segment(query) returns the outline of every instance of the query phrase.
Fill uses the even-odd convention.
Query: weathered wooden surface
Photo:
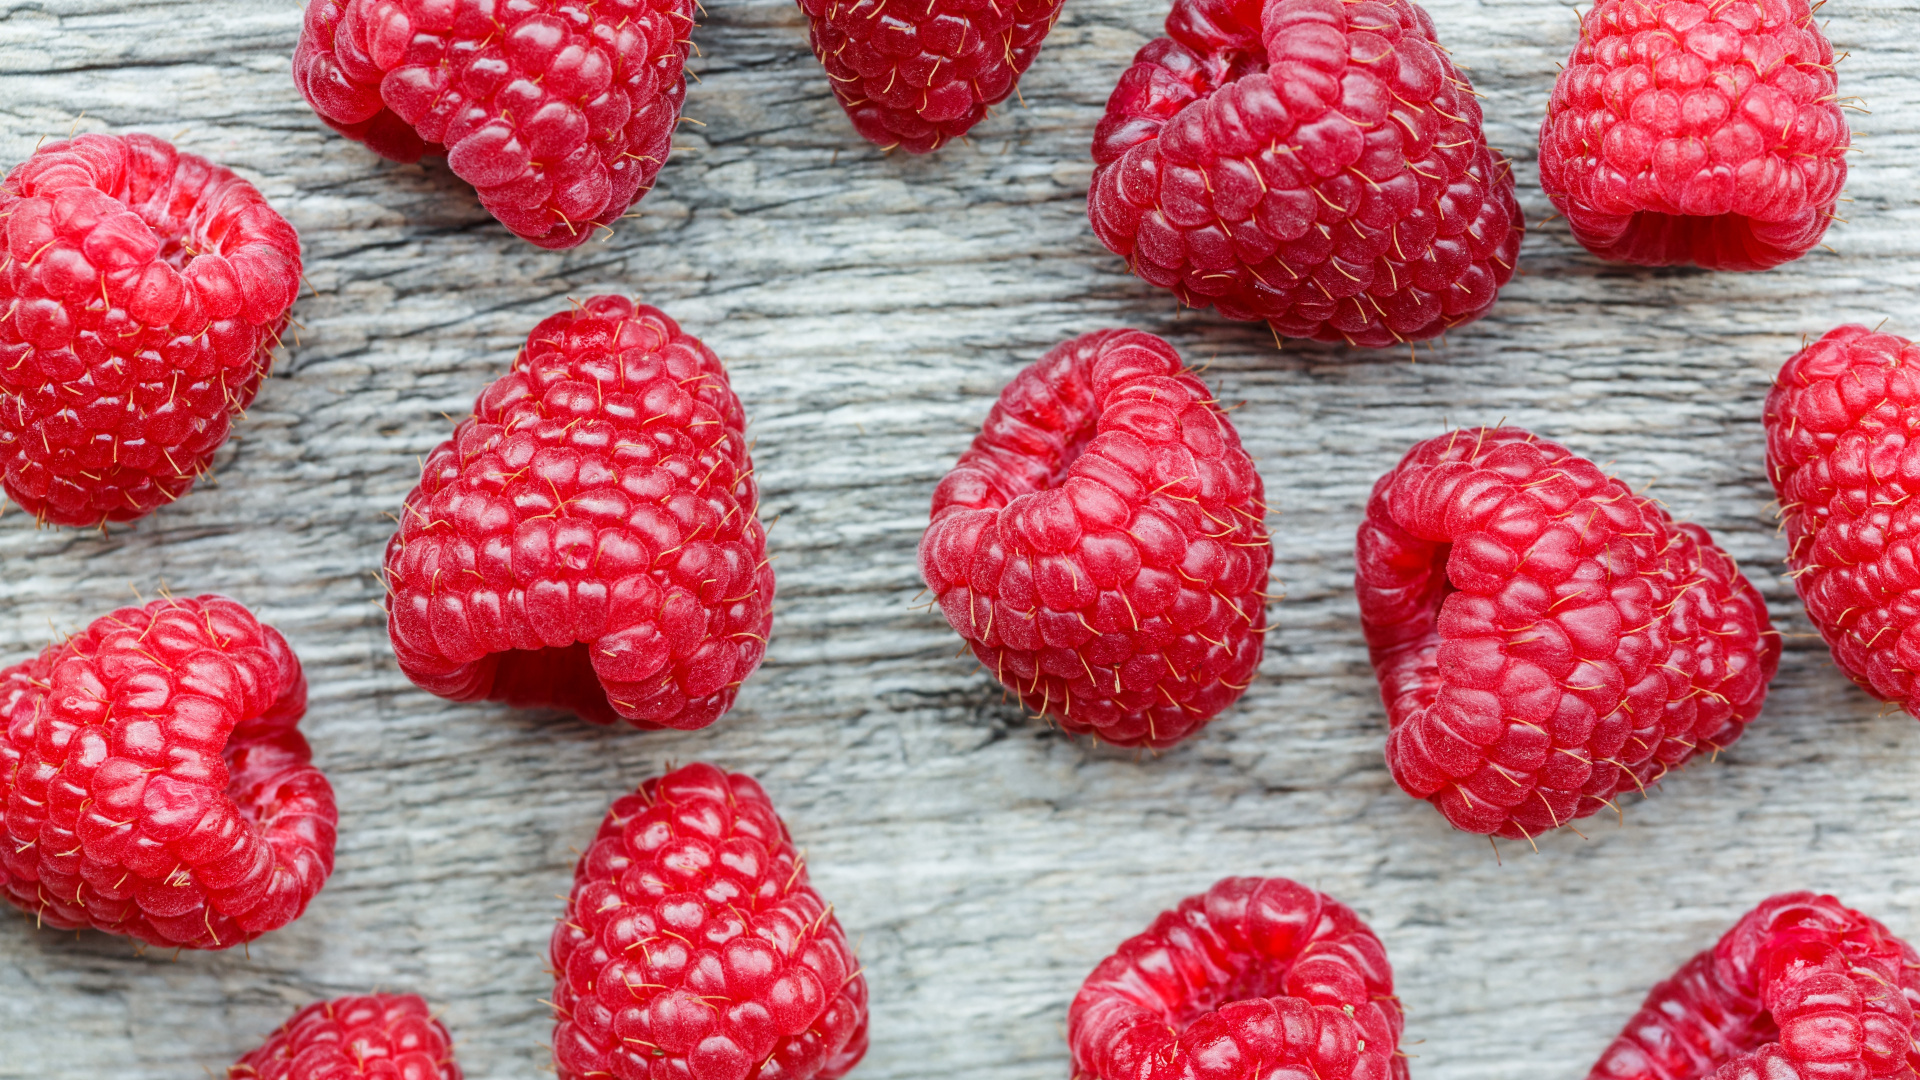
[[[1063,1078],[1065,1005],[1090,966],[1159,910],[1227,873],[1290,874],[1341,896],[1371,918],[1395,961],[1419,1078],[1579,1078],[1650,985],[1770,890],[1829,888],[1907,933],[1920,933],[1916,721],[1874,705],[1833,671],[1784,579],[1762,470],[1761,397],[1799,337],[1850,319],[1920,332],[1920,122],[1916,0],[1840,0],[1826,9],[1846,92],[1865,99],[1847,217],[1826,251],[1765,276],[1626,271],[1585,258],[1557,222],[1535,230],[1494,316],[1419,357],[1273,344],[1264,330],[1176,309],[1097,246],[1083,219],[1089,135],[1111,82],[1164,14],[1163,0],[1071,0],[1015,105],[933,158],[886,157],[856,138],[831,99],[791,0],[713,0],[701,30],[686,132],[657,189],[611,240],[553,256],[508,237],[441,166],[395,167],[323,130],[286,74],[301,12],[295,0],[0,0],[0,165],[71,129],[152,130],[250,175],[302,232],[313,287],[295,311],[306,327],[202,490],[129,531],[40,531],[15,508],[0,520],[0,659],[13,660],[141,591],[229,592],[282,628],[305,661],[315,693],[306,726],[343,807],[337,874],[302,921],[239,954],[139,956],[125,941],[0,922],[0,1078],[181,1078],[221,1069],[302,1002],[373,987],[418,989],[443,1009],[470,1077],[527,1077],[546,1067],[543,947],[574,859],[610,800],[671,760],[711,759],[765,780],[858,944],[873,991],[873,1049],[856,1077]],[[1568,442],[1712,529],[1755,575],[1790,643],[1768,710],[1741,744],[1610,819],[1499,854],[1398,793],[1380,761],[1383,721],[1357,626],[1349,552],[1367,487],[1416,437],[1504,417]],[[372,573],[417,463],[544,314],[603,290],[661,304],[726,358],[751,419],[780,584],[770,659],[722,723],[690,736],[594,730],[568,718],[443,703],[409,687],[391,662]],[[1006,704],[935,614],[915,607],[914,551],[931,489],[1011,373],[1063,337],[1116,323],[1167,333],[1230,402],[1278,510],[1276,574],[1287,591],[1262,676],[1239,707],[1187,745],[1154,759],[1069,741]],[[1433,0],[1434,19],[1483,92],[1492,140],[1514,152],[1529,220],[1548,217],[1533,165],[1533,133],[1577,27],[1572,6],[1540,0]]]

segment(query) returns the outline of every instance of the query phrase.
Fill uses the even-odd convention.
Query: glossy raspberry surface
[[[1658,985],[1589,1073],[1589,1080],[1858,1080],[1915,1077],[1920,1058],[1915,1010],[1920,1004],[1920,954],[1877,921],[1825,895],[1801,892],[1773,896],[1748,913],[1712,948],[1690,959],[1673,977]]]
[[[75,527],[134,520],[188,492],[226,438],[234,417],[254,399],[300,284],[301,262],[296,232],[249,183],[222,167],[149,136],[84,135],[44,145],[0,181],[0,476],[7,495],[41,520]]]
[[[327,125],[384,156],[402,162],[443,155],[454,173],[476,188],[481,203],[512,232],[543,248],[574,248],[620,217],[649,190],[667,158],[685,96],[685,65],[696,4],[691,0],[309,0],[293,64],[294,82]]]
[[[946,0],[888,5],[887,0],[798,0],[810,23],[809,42],[830,78],[835,95],[862,137],[883,147],[924,154],[965,133],[1012,92],[1018,79],[1032,64],[1060,12],[1062,0]]]
[[[1736,740],[1759,711],[1779,660],[1780,644],[1761,597],[1703,528],[1674,522],[1663,508],[1559,445],[1514,428],[1461,430],[1419,444],[1374,487],[1358,537],[1356,583],[1362,623],[1389,717],[1387,759],[1396,781],[1411,795],[1431,801],[1458,829],[1513,838],[1531,837],[1595,812],[1626,791],[1643,790],[1699,754],[1713,754]]]
[[[1920,565],[1915,565],[1920,519],[1909,502],[1920,489],[1920,347],[1903,338],[1852,325],[1835,329],[1787,361],[1765,406],[1768,471],[1779,500],[1795,584],[1810,616],[1842,671],[1869,692],[1920,717],[1920,690],[1913,673],[1920,670]]]
[[[1377,347],[1430,338],[1485,314],[1513,272],[1523,228],[1508,161],[1488,148],[1472,88],[1440,47],[1428,14],[1408,0],[1175,0],[1163,36],[1141,49],[1113,92],[1095,134],[1089,216],[1097,236],[1143,279],[1173,291],[1187,306],[1213,306],[1229,318],[1267,321],[1278,335]]]
[[[694,729],[718,719],[765,654],[774,588],[739,402],[717,357],[660,310],[605,295],[540,322],[507,374],[482,391],[470,416],[428,458],[387,550],[389,633],[402,669],[417,685],[446,698],[565,708],[599,724],[623,718],[636,727]]]
[[[453,1056],[450,1036],[423,999],[411,994],[371,994],[315,1003],[298,1011],[262,1045],[228,1068],[226,1080],[461,1080],[462,1073]]]
[[[1581,244],[1603,259],[1646,265],[1694,264],[1711,269],[1754,272],[1797,258],[1822,241],[1845,179],[1849,130],[1837,101],[1833,51],[1804,0],[1738,0],[1709,4],[1678,0],[1600,0],[1582,18],[1580,39],[1556,83],[1540,135],[1541,184]]]
[[[921,571],[946,618],[985,666],[1033,712],[1051,717],[1070,733],[1090,733],[1117,745],[1166,747],[1192,734],[1240,697],[1258,669],[1266,627],[1265,592],[1272,555],[1262,483],[1231,422],[1168,342],[1144,332],[1107,329],[1063,343],[1020,373],[1003,391],[976,440],[934,492],[931,523],[920,544]]]
[[[1067,1028],[1076,1080],[1407,1080],[1406,1060],[1397,1050],[1404,1022],[1384,947],[1357,914],[1330,897],[1283,878],[1228,878],[1163,914],[1096,967],[1071,1004]]]
[[[0,671],[0,827],[0,891],[41,925],[61,929],[91,927],[164,947],[224,948],[252,940],[299,917],[332,870],[337,816],[333,794],[297,727],[306,705],[306,684],[298,662],[280,634],[225,597],[162,600],[113,612],[32,659]]]
[[[834,1080],[855,1067],[867,1049],[867,987],[841,925],[812,885],[784,824],[761,787],[752,778],[696,762],[652,780],[615,803],[577,866],[568,908],[552,937],[551,960],[557,974],[555,1060],[560,1080],[610,1076],[622,1080]]]

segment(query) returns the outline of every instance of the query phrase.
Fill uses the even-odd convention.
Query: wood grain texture
[[[314,696],[306,727],[343,808],[337,873],[303,920],[235,954],[138,955],[125,941],[0,921],[0,1078],[176,1079],[220,1070],[303,1002],[374,987],[419,990],[442,1009],[470,1077],[527,1077],[547,1068],[544,946],[575,858],[610,801],[671,760],[709,759],[761,777],[857,944],[873,989],[873,1050],[855,1077],[1064,1078],[1066,1004],[1089,968],[1158,911],[1228,873],[1287,874],[1331,891],[1371,918],[1396,964],[1417,1078],[1580,1078],[1649,986],[1770,890],[1828,888],[1907,933],[1920,933],[1916,722],[1872,703],[1833,670],[1784,578],[1762,465],[1760,404],[1772,373],[1802,337],[1852,319],[1920,333],[1920,54],[1917,0],[1839,0],[1826,8],[1846,93],[1864,98],[1847,217],[1824,251],[1764,276],[1628,270],[1597,264],[1551,222],[1528,235],[1519,272],[1492,315],[1411,362],[1406,355],[1274,344],[1264,329],[1179,310],[1098,246],[1083,219],[1090,133],[1113,80],[1164,15],[1164,0],[1071,0],[1015,103],[934,157],[884,156],[855,136],[832,100],[791,0],[710,0],[683,139],[654,192],[609,240],[556,256],[510,238],[441,165],[393,166],[324,130],[287,75],[301,10],[295,0],[0,0],[0,166],[69,129],[155,132],[245,172],[301,231],[313,290],[295,309],[305,327],[201,490],[128,531],[42,531],[16,509],[0,518],[0,659],[12,661],[142,591],[227,592],[282,629],[306,663]],[[771,652],[730,717],[694,735],[594,730],[569,718],[440,702],[407,684],[388,652],[373,570],[418,464],[541,316],[605,290],[658,303],[725,357],[748,411],[780,582]],[[1609,819],[1496,854],[1397,791],[1380,760],[1384,721],[1356,620],[1350,548],[1368,486],[1418,437],[1503,417],[1570,444],[1714,531],[1761,585],[1790,646],[1765,714],[1741,743]],[[1066,336],[1122,323],[1168,335],[1229,402],[1276,505],[1276,573],[1286,591],[1261,677],[1238,708],[1177,750],[1151,759],[1065,739],[1006,703],[935,613],[916,608],[915,548],[931,492],[1011,373]],[[1577,35],[1573,6],[1544,0],[1432,0],[1443,38],[1483,91],[1492,141],[1514,153],[1529,221],[1547,219],[1532,147],[1553,77]]]

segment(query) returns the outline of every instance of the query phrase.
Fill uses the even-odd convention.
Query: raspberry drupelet
[[[1166,341],[1139,331],[1107,329],[1066,342],[1017,375],[1002,393],[971,447],[938,486],[919,553],[922,573],[946,618],[986,668],[1035,713],[1051,717],[1066,731],[1124,746],[1168,747],[1197,731],[1241,696],[1258,668],[1266,629],[1265,599],[1272,555],[1262,483],[1230,420]]]
[[[1406,1060],[1397,1050],[1404,1023],[1384,946],[1356,913],[1332,898],[1283,878],[1228,878],[1163,914],[1096,967],[1072,1002],[1067,1024],[1075,1080],[1293,1080],[1407,1080]]]
[[[1904,338],[1853,325],[1836,328],[1786,361],[1765,406],[1768,472],[1780,502],[1795,584],[1809,615],[1843,672],[1874,696],[1920,717],[1920,570],[1915,557],[1920,524],[1912,497],[1920,491],[1920,347]]]
[[[299,663],[280,634],[227,597],[160,600],[110,613],[79,634],[0,674],[0,892],[41,924],[60,929],[91,927],[163,947],[227,948],[281,927],[300,916],[332,870],[337,816],[333,794],[297,727],[306,705],[306,685]]]
[[[1518,839],[1532,837],[1598,811],[1626,790],[1644,790],[1671,769],[1729,746],[1759,712],[1780,657],[1780,644],[1759,594],[1703,528],[1674,522],[1664,509],[1568,450],[1517,428],[1462,430],[1417,444],[1374,488],[1358,535],[1356,584],[1362,624],[1391,724],[1385,754],[1395,779],[1408,794],[1432,802],[1457,829]]]
[[[264,1043],[228,1068],[226,1080],[462,1080],[462,1072],[454,1058],[449,1034],[420,997],[410,994],[371,994],[317,1002],[298,1011]]]
[[[45,145],[0,181],[0,468],[6,494],[42,521],[81,527],[135,520],[188,492],[228,436],[233,420],[255,397],[300,285],[301,265],[297,233],[252,186],[229,170],[149,136],[86,134]]]
[[[774,584],[744,430],[745,416],[718,357],[661,311],[604,295],[539,323],[509,372],[480,393],[473,413],[426,460],[419,486],[409,495],[386,554],[390,636],[402,670],[416,684],[444,698],[563,708],[597,724],[623,718],[637,728],[706,727],[732,706],[738,687],[762,661],[770,628]]]
[[[1013,91],[1018,80],[1037,57],[1043,40],[1059,16],[1062,0],[947,0],[889,5],[887,0],[798,0],[810,23],[809,42],[830,78],[833,91],[860,135],[881,147],[925,154],[964,134]]]
[[[1920,1030],[1914,1015],[1920,1004],[1920,954],[1880,923],[1826,895],[1800,891],[1771,897],[1744,916],[1715,946],[1693,957],[1672,977],[1653,988],[1640,1009],[1590,1071],[1589,1080],[1847,1080],[1912,1079],[1920,1067]]]
[[[1759,271],[1798,258],[1822,241],[1845,181],[1849,131],[1836,98],[1835,55],[1805,0],[1739,0],[1710,4],[1681,0],[1600,0],[1581,20],[1580,40],[1555,85],[1540,136],[1541,184],[1580,244],[1605,260],[1646,265],[1693,264],[1714,270]]]
[[[1474,91],[1441,49],[1428,14],[1409,0],[1175,0],[1163,37],[1144,46],[1115,89],[1095,133],[1089,216],[1098,238],[1144,280],[1173,291],[1184,305],[1214,307],[1229,318],[1267,321],[1277,335],[1377,347],[1432,338],[1485,314],[1514,270],[1524,226],[1507,160],[1488,148]]]
[[[474,187],[483,206],[509,230],[544,249],[572,248],[618,219],[649,190],[668,155],[686,93],[685,66],[696,0],[310,0],[293,62],[294,81],[317,114],[332,128],[390,159],[408,163],[425,156],[445,157],[452,172]]]
[[[650,781],[614,804],[578,865],[568,907],[552,937],[551,958],[556,975],[554,1053],[559,1080],[659,1080],[837,1080],[857,1064],[867,1049],[867,986],[840,923],[810,882],[785,826],[762,788],[752,778],[696,762]]]

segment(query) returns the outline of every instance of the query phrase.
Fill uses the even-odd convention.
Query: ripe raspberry
[[[646,783],[614,804],[578,865],[568,907],[552,938],[551,957],[556,976],[555,1059],[560,1080],[610,1076],[619,1080],[834,1080],[854,1068],[867,1049],[867,988],[842,927],[807,878],[805,866],[766,794],[752,778],[696,762]]]
[[[1266,628],[1264,594],[1272,555],[1262,484],[1230,421],[1168,343],[1144,332],[1108,329],[1062,343],[1008,384],[974,442],[933,494],[932,521],[919,546],[922,574],[950,623],[989,670],[1037,714],[1050,715],[1069,733],[1091,733],[1114,745],[1167,747],[1194,733],[1241,696],[1259,665]]]
[[[327,125],[392,160],[411,162],[423,156],[445,156],[453,172],[476,188],[481,204],[514,233],[545,249],[572,248],[617,219],[650,188],[667,157],[685,95],[685,65],[695,0],[310,0],[293,62],[294,82]]]
[[[228,170],[149,136],[86,135],[45,145],[0,181],[0,218],[7,250],[0,254],[0,480],[9,496],[43,521],[79,526],[137,519],[187,492],[229,434],[233,417],[253,401],[298,290],[302,265],[295,231],[251,185]]]
[[[203,595],[117,610],[36,657],[0,671],[0,826],[0,891],[40,923],[64,930],[88,926],[165,947],[226,948],[282,927],[300,915],[331,872],[337,819],[333,794],[297,727],[306,705],[306,685],[299,663],[280,634],[229,598]]]
[[[228,1068],[228,1080],[461,1080],[462,1073],[452,1054],[451,1039],[444,1026],[433,1018],[425,1001],[414,995],[373,994],[340,998],[303,1007],[264,1043]]]
[[[1043,40],[1059,16],[1062,0],[1006,0],[1005,5],[974,0],[933,0],[923,9],[916,3],[887,8],[887,0],[798,0],[810,23],[809,42],[828,73],[835,94],[861,136],[880,146],[924,154],[965,133],[1012,92],[1017,81],[1037,57]]]
[[[1563,447],[1516,428],[1459,431],[1418,444],[1374,487],[1358,539],[1356,585],[1364,631],[1389,715],[1388,764],[1404,791],[1433,803],[1457,829],[1514,838],[1529,837],[1593,813],[1630,787],[1642,790],[1701,752],[1716,752],[1735,741],[1759,711],[1781,650],[1761,596],[1702,528],[1674,522],[1664,509]]]
[[[1913,1078],[1920,1062],[1915,1012],[1920,1000],[1920,954],[1878,922],[1825,895],[1799,892],[1773,896],[1748,913],[1712,948],[1698,954],[1650,992],[1639,1011],[1591,1070],[1588,1080],[1864,1080],[1883,1077]]]
[[[1440,48],[1429,16],[1409,0],[1175,0],[1163,37],[1142,48],[1112,94],[1095,134],[1089,216],[1098,237],[1139,275],[1196,307],[1212,305],[1228,318],[1267,321],[1278,335],[1375,347],[1429,338],[1484,315],[1512,274],[1524,226],[1507,160],[1488,149],[1472,89]]]
[[[1811,618],[1842,671],[1871,694],[1920,715],[1920,582],[1912,539],[1916,511],[1907,504],[1920,487],[1920,349],[1902,337],[1873,333],[1858,325],[1837,328],[1791,358],[1782,369],[1767,402],[1768,472],[1781,504],[1796,585]]]
[[[1228,878],[1160,915],[1145,932],[1126,941],[1091,973],[1070,1008],[1068,1035],[1076,1080],[1274,1080],[1313,1077],[1324,1080],[1407,1080],[1406,1059],[1396,1052],[1404,1021],[1384,948],[1368,926],[1350,909],[1323,894],[1282,878]]]
[[[1540,135],[1541,184],[1582,245],[1603,259],[1645,265],[1695,264],[1708,269],[1756,272],[1797,258],[1821,242],[1845,179],[1849,131],[1837,102],[1833,49],[1813,21],[1807,0],[1729,0],[1711,5],[1684,0],[1600,0],[1582,20],[1580,41],[1556,83]]]
[[[597,724],[624,718],[636,728],[700,729],[721,716],[765,653],[774,588],[739,402],[716,355],[659,310],[604,295],[538,324],[508,373],[481,392],[471,416],[427,460],[386,554],[390,635],[402,669],[417,685],[448,699],[566,708]]]

